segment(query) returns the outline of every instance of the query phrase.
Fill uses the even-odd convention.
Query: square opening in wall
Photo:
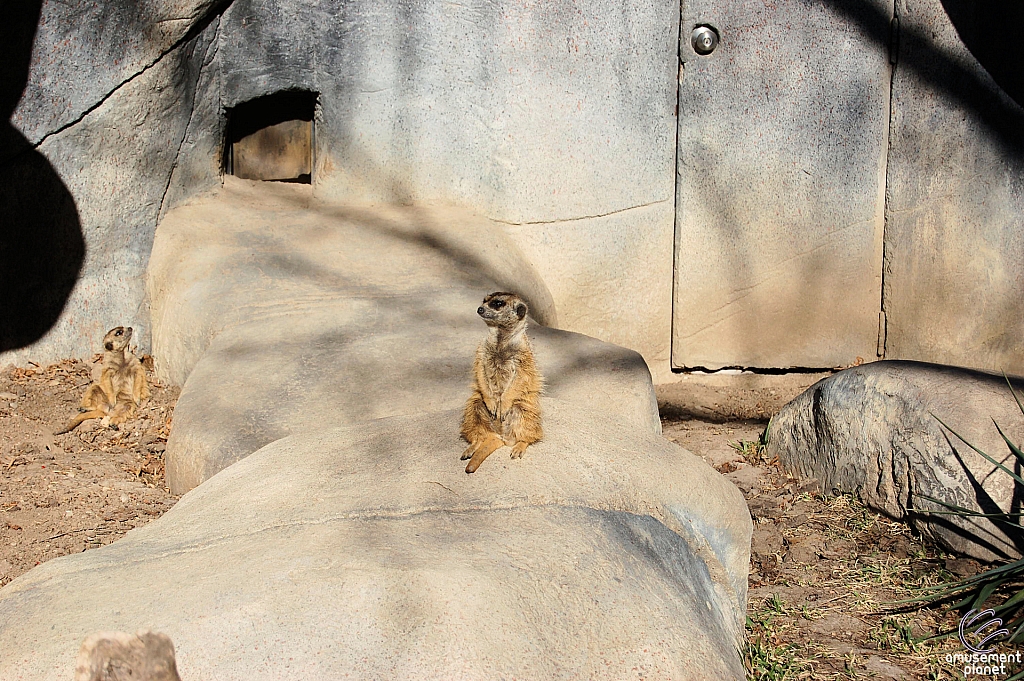
[[[226,169],[228,173],[245,179],[310,183],[314,159],[314,114],[317,98],[316,93],[301,91],[284,91],[258,98],[239,105],[228,111],[226,150]]]

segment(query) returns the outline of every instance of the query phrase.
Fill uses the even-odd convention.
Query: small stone
[[[89,637],[82,644],[76,662],[74,681],[127,681],[134,678],[143,681],[180,681],[176,666],[173,643],[166,634],[148,631],[141,631],[133,635],[120,632],[102,632]]]
[[[977,561],[966,558],[946,558],[945,565],[946,570],[955,575],[964,578],[973,576],[977,574],[981,571],[981,565]]]
[[[753,518],[769,519],[773,519],[779,515],[783,505],[781,501],[772,497],[757,496],[747,500],[749,510]]]
[[[711,466],[717,469],[728,463],[744,460],[739,451],[732,447],[721,447],[703,452],[703,457]]]
[[[861,633],[871,628],[867,624],[851,615],[843,613],[830,613],[820,620],[812,622],[808,627],[810,631],[818,634],[822,634],[835,637],[857,633]]]
[[[790,528],[794,528],[799,527],[805,524],[809,521],[808,515],[804,513],[801,513],[785,520],[786,527]]]
[[[817,494],[820,490],[820,483],[814,478],[800,481],[795,488],[796,493]]]
[[[856,555],[857,551],[857,546],[855,542],[845,539],[836,538],[827,541],[824,548],[824,553],[838,558],[845,559]]]
[[[0,392],[0,400],[13,401],[18,399],[18,396],[16,394],[9,392]]]
[[[789,538],[789,550],[786,556],[787,563],[804,564],[812,564],[818,562],[820,556],[823,551],[825,542],[824,538],[821,534],[816,533]]]
[[[901,681],[907,677],[906,672],[901,668],[879,656],[874,655],[869,657],[865,665],[866,670],[871,672],[879,678],[884,679],[889,679],[897,681]]]
[[[907,559],[912,553],[912,545],[910,540],[907,536],[899,535],[889,550],[891,555],[898,559]]]
[[[763,525],[754,530],[751,543],[751,550],[755,555],[763,556],[774,555],[780,552],[783,546],[783,538],[780,532],[772,525]]]
[[[728,480],[738,487],[747,497],[758,489],[760,481],[763,476],[763,470],[757,467],[751,466],[745,466],[725,475]]]

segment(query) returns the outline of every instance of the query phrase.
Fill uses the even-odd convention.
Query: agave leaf
[[[1024,452],[1007,437],[996,421],[993,418],[993,422],[997,430],[1003,439],[1020,463],[1024,463]]]
[[[1024,407],[1019,396],[1006,374],[1003,371],[1003,376],[1006,381],[1009,388],[1020,410],[1024,415]]]
[[[1000,579],[999,581],[991,582],[984,585],[979,591],[974,600],[974,606],[976,607],[982,605],[996,590],[1002,583]]]
[[[949,511],[935,511],[927,509],[916,508],[915,510],[923,513],[939,515],[951,515],[977,517],[1004,518],[1005,517],[1019,517],[1024,516],[1024,512],[1018,513],[1005,512],[986,514],[963,507],[935,498],[925,495],[917,495],[921,498],[946,507],[953,510]],[[1020,526],[1014,523],[1010,523],[1016,526]]]
[[[1012,477],[1017,481],[1024,485],[1024,479],[1019,476],[987,454],[966,440],[936,416],[933,413],[932,416],[944,427],[973,450],[979,454]]]
[[[1008,641],[1013,641],[1019,637],[1024,629],[1024,622],[1021,618],[1017,618],[1008,624],[1007,628],[1012,628],[1012,632],[1010,637],[1009,637]]]

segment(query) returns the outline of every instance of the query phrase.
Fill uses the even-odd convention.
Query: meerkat
[[[88,419],[101,418],[104,426],[117,426],[133,416],[137,407],[150,396],[144,367],[136,356],[127,349],[134,329],[118,326],[107,332],[103,340],[104,349],[100,379],[89,386],[82,400],[79,414],[58,434],[69,432]]]
[[[465,471],[472,474],[488,456],[503,445],[511,445],[511,459],[521,458],[527,447],[543,438],[539,397],[543,386],[543,380],[536,366],[530,342],[526,334],[528,305],[514,293],[497,292],[486,296],[477,311],[489,328],[489,334],[477,349],[473,371],[473,392],[465,406],[461,435],[469,444],[461,458],[470,460]]]

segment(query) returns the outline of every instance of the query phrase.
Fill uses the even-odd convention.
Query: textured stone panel
[[[701,0],[686,3],[681,34],[684,65],[679,93],[678,177],[673,342],[674,367],[829,367],[875,357],[880,304],[884,182],[890,76],[887,45],[890,5],[884,0],[865,2],[712,3]],[[693,26],[708,23],[718,29],[722,42],[710,56],[698,56],[688,42]]]
[[[1024,373],[1024,141],[1024,89],[1019,82],[1024,63],[1020,49],[1021,7],[1015,3],[965,3],[953,0],[900,0],[900,54],[893,85],[892,143],[889,166],[889,199],[885,249],[885,305],[888,321],[886,356],[964,365],[997,371]]]

